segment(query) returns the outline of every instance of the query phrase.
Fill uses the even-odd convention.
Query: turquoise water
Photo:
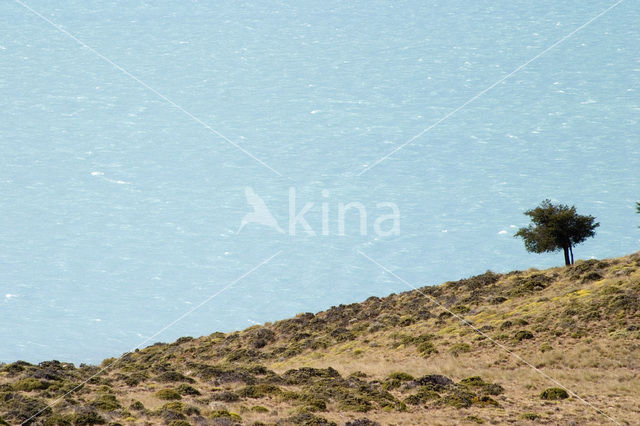
[[[601,221],[597,237],[574,250],[578,258],[621,256],[639,249],[640,216],[634,213],[640,185],[640,15],[637,2],[627,0],[381,162],[376,162],[615,3],[611,2],[416,1],[182,2],[25,2],[28,6],[95,50],[84,47],[15,0],[0,5],[0,361],[56,359],[95,363],[141,344],[224,331],[410,289],[360,253],[364,253],[414,286],[434,284],[479,273],[562,265],[562,254],[529,255],[512,233],[527,222],[522,212],[547,198],[574,205]],[[262,199],[284,232],[250,222],[238,232],[243,216],[252,211],[244,192],[248,186]],[[288,225],[291,188],[296,192],[296,215],[306,203],[313,203],[304,217],[316,235],[311,237],[298,222],[294,236]],[[391,210],[378,202],[397,206],[399,228],[389,236],[375,231],[374,221]],[[340,236],[339,207],[356,201],[367,214],[366,235],[361,235],[357,211],[348,209]],[[222,289],[216,296],[165,331],[153,334]]]

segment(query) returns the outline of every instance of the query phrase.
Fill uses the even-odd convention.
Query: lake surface
[[[604,258],[632,253],[640,248],[640,216],[634,210],[640,195],[640,10],[632,0],[625,1],[482,94],[486,90],[615,3],[606,1],[358,1],[288,2],[200,1],[60,2],[6,0],[0,6],[0,361],[56,359],[93,364],[144,344],[237,329],[366,298],[467,277],[490,269],[497,272],[562,265],[562,254],[529,255],[513,232],[528,222],[523,212],[546,198],[576,206],[579,213],[595,215],[601,223],[597,237],[574,249],[577,258]],[[265,205],[272,215],[254,214],[238,233],[244,216],[253,211],[251,202]],[[301,214],[314,236],[298,221],[290,229],[289,218]],[[378,161],[417,135],[421,135],[383,161]],[[340,218],[340,205],[354,204]],[[196,307],[191,313],[165,330],[166,326]]]

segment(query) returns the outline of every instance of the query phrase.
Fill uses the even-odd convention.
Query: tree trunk
[[[571,265],[575,264],[574,263],[574,257],[572,249],[572,248],[571,244],[569,247],[571,260]]]
[[[564,246],[563,249],[564,254],[565,266],[567,266],[571,265],[569,254],[569,246]]]

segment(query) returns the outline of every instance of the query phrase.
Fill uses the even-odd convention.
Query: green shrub
[[[179,393],[184,396],[185,395],[190,395],[194,396],[201,395],[201,392],[199,391],[195,388],[189,385],[186,384],[182,384],[178,386],[177,391]]]
[[[40,380],[33,378],[25,378],[14,382],[12,386],[14,390],[19,391],[23,391],[28,392],[36,390],[42,390],[46,389],[51,385],[47,382],[44,382]]]
[[[469,344],[465,343],[457,343],[453,345],[450,347],[449,352],[455,356],[457,356],[462,353],[467,353],[471,351],[471,348]]]
[[[509,320],[505,320],[507,321],[502,322],[499,329],[504,330],[513,326],[513,322]]]
[[[418,345],[417,348],[418,352],[424,357],[429,357],[431,354],[438,353],[438,351],[434,345],[434,344],[428,341],[427,342],[423,342]]]
[[[250,385],[243,388],[237,391],[238,395],[242,397],[253,398],[261,398],[270,395],[274,395],[278,394],[282,392],[278,386],[269,384],[261,384],[257,385]]]
[[[470,308],[468,306],[462,305],[458,305],[453,307],[452,307],[450,311],[455,314],[461,315],[470,312]]]
[[[520,330],[516,332],[514,336],[514,340],[519,341],[530,339],[533,339],[534,337],[533,333],[527,330]]]
[[[175,411],[173,412],[183,413],[185,406],[186,405],[179,401],[173,401],[163,405],[160,410]]]
[[[173,420],[167,425],[170,426],[192,426],[190,425],[192,424],[185,420]]]
[[[483,379],[479,376],[473,376],[461,380],[461,383],[470,386],[474,387],[486,385]]]
[[[194,379],[188,377],[176,371],[166,371],[155,378],[159,381],[167,383],[168,382],[184,382],[193,383]]]
[[[107,421],[95,411],[86,408],[71,414],[55,414],[47,418],[45,422],[44,421],[45,426],[89,426],[108,423]]]
[[[473,399],[473,403],[483,406],[499,406],[499,404],[492,398],[488,396],[484,395],[482,396],[478,396]]]
[[[419,405],[431,400],[436,400],[440,398],[440,395],[436,391],[432,390],[430,386],[426,386],[420,388],[416,394],[408,396],[404,401],[404,403],[412,405]]]
[[[259,413],[265,413],[270,411],[265,407],[257,405],[250,408],[251,411]]]
[[[540,351],[544,353],[545,352],[547,352],[553,349],[551,345],[548,343],[543,343],[540,347]]]
[[[403,372],[394,372],[389,375],[389,379],[393,379],[403,381],[407,381],[414,380],[414,377],[407,373]]]
[[[471,406],[476,398],[476,396],[471,392],[465,391],[460,389],[456,389],[456,390],[442,397],[440,401],[443,405],[450,406],[457,408],[466,408]]]
[[[211,399],[218,401],[229,402],[234,402],[239,400],[240,399],[239,395],[231,391],[222,391],[220,392],[216,392],[211,395]]]
[[[104,394],[98,396],[90,405],[102,411],[113,411],[122,407],[117,400],[115,395],[109,394]]]
[[[243,419],[238,414],[230,412],[226,410],[217,410],[212,412],[209,416],[210,419],[216,419],[221,418],[238,421],[240,421]]]
[[[555,387],[553,388],[549,388],[545,390],[540,394],[540,398],[546,400],[558,400],[567,399],[569,396],[567,392],[564,389]]]
[[[155,395],[158,398],[164,400],[178,400],[182,399],[182,396],[175,389],[167,388],[168,389],[163,389],[156,392]]]
[[[541,418],[541,416],[535,413],[524,413],[520,415],[520,418],[526,420],[536,420]]]
[[[129,408],[136,411],[141,411],[145,410],[145,407],[142,402],[136,400],[131,404]]]

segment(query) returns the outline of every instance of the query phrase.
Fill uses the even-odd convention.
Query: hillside
[[[640,253],[616,259],[580,261],[570,267],[497,274],[490,272],[467,279],[337,307],[315,314],[307,313],[285,320],[227,334],[217,333],[198,338],[184,337],[171,344],[161,343],[103,362],[102,367],[114,364],[32,420],[31,424],[61,425],[82,424],[169,424],[173,425],[292,424],[405,425],[428,424],[613,424],[640,424]],[[76,366],[55,361],[33,365],[18,361],[0,367],[0,424],[19,424],[101,370],[102,366]]]

